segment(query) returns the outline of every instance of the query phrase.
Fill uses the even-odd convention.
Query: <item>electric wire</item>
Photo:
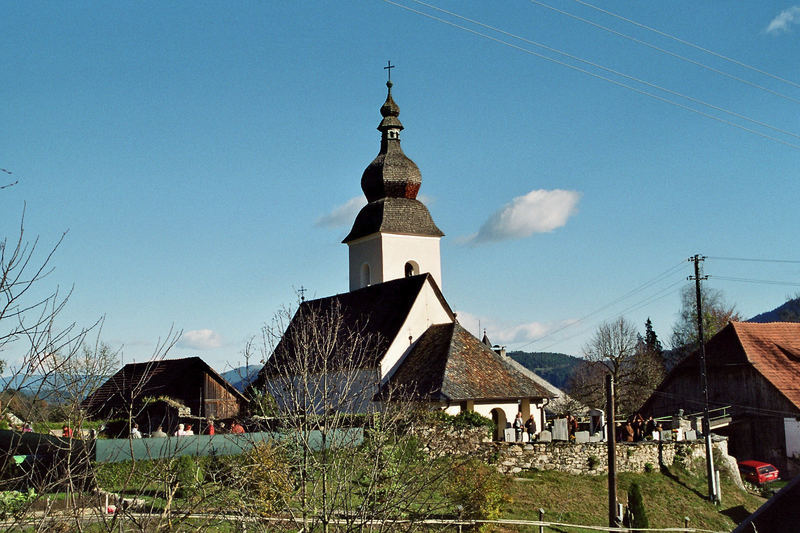
[[[476,25],[526,43],[560,55],[606,72],[672,95],[749,122],[756,125],[767,128],[780,133],[800,139],[800,135],[719,106],[665,87],[649,82],[645,80],[579,57],[569,53],[506,31],[501,29],[461,15],[425,2],[421,0],[411,0],[416,3]]]
[[[747,278],[733,277],[715,275],[712,277],[716,280],[721,280],[739,282],[759,284],[777,285],[794,286],[800,286],[800,282],[779,281],[775,280],[767,280]]]
[[[758,73],[798,88],[800,88],[800,84],[776,75],[753,66],[733,58],[724,55],[673,35],[643,24],[615,13],[596,6],[581,0],[572,0],[577,3],[606,14],[628,23],[655,33],[662,36],[703,52]]]
[[[621,302],[642,291],[656,283],[672,275],[678,270],[684,267],[685,262],[681,261],[653,278],[641,284],[628,292],[606,304],[596,309],[574,321],[571,321],[553,330],[542,336],[527,342],[515,348],[520,350],[536,342],[540,342],[564,330],[575,326],[583,322],[587,319]],[[575,335],[577,335],[585,332],[583,330]],[[560,343],[564,339],[557,341]]]
[[[599,24],[541,2],[537,0],[529,0],[529,2],[554,11],[616,35],[668,55],[723,76],[760,90],[767,92],[795,103],[800,103],[800,100],[734,75],[692,59],[670,51],[634,37],[617,31],[613,29]]]
[[[732,257],[706,256],[707,259],[736,261],[751,262],[779,263],[800,264],[800,260],[773,259],[750,258]]]
[[[537,57],[618,86],[634,92],[694,113],[752,134],[800,151],[800,145],[792,143],[787,141],[711,114],[702,111],[669,99],[604,76],[591,72],[587,70],[500,39],[460,25],[399,3],[392,0],[383,0],[384,2],[408,11],[456,28]]]

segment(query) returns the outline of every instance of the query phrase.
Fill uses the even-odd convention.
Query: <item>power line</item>
[[[641,284],[630,291],[606,304],[596,309],[576,320],[568,323],[542,336],[527,342],[515,349],[521,349],[526,347],[535,342],[539,342],[552,336],[566,329],[573,327],[591,317],[626,299],[673,274],[679,269],[684,266],[684,262],[681,261],[648,281]],[[582,334],[585,331],[580,331],[574,335]],[[563,342],[563,339],[557,342]]]
[[[748,278],[731,277],[723,276],[718,276],[716,275],[712,277],[716,280],[732,281],[739,282],[762,284],[777,285],[796,286],[800,286],[800,283],[796,282],[783,281],[769,280],[764,280]]]
[[[769,259],[753,258],[730,257],[710,256],[706,256],[709,258],[707,259],[736,261],[751,262],[780,263],[800,264],[800,260]]]
[[[702,68],[747,85],[764,91],[799,104],[800,100],[749,81],[745,79],[715,68],[676,53],[657,46],[642,40],[620,32],[608,27],[599,24],[541,2],[537,0],[529,0],[530,2],[541,6],[598,28],[634,42]]]
[[[569,53],[506,31],[501,29],[438,7],[420,0],[411,0],[416,3],[476,25],[568,58],[618,76],[687,100],[692,102],[783,134],[800,139],[800,135],[795,133],[746,116],[736,112],[662,86],[649,82],[645,80],[582,58]],[[541,4],[546,7],[550,7],[545,4]]]
[[[742,67],[785,83],[795,87],[800,88],[800,84],[773,74],[730,57],[667,33],[640,23],[612,12],[580,0],[572,0],[582,5],[609,15],[618,19],[629,23],[685,45],[709,54]]]
[[[396,2],[391,0],[383,0],[384,2],[416,14],[426,17],[509,47],[582,73],[654,99],[739,129],[763,138],[795,149],[800,150],[800,145],[789,142],[742,125],[705,112],[629,85],[547,56],[503,40],[460,25],[455,23]]]

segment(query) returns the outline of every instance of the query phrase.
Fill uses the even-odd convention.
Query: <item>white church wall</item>
[[[383,264],[382,266],[381,240],[379,234],[372,234],[372,235],[359,239],[348,244],[349,258],[349,275],[350,291],[356,290],[367,286],[382,282]],[[365,264],[369,266],[370,278],[368,282],[362,279],[362,269]]]
[[[383,233],[382,238],[382,250],[383,254],[382,269],[383,281],[402,278],[405,276],[405,266],[407,262],[412,261],[418,265],[418,271],[414,274],[430,273],[442,291],[440,249],[440,237],[430,237],[415,235],[406,235]]]
[[[422,288],[398,334],[390,346],[380,363],[381,377],[382,382],[387,381],[395,372],[405,356],[410,350],[413,345],[419,338],[431,325],[451,323],[451,319],[435,292],[430,282],[426,281]]]

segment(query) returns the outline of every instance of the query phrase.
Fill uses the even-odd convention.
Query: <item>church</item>
[[[482,342],[463,328],[442,293],[440,240],[444,235],[434,222],[428,208],[416,197],[422,183],[420,168],[401,150],[399,108],[392,96],[392,80],[387,81],[388,95],[380,110],[382,119],[377,129],[381,132],[380,152],[363,173],[360,184],[368,203],[361,209],[344,241],[349,250],[349,292],[301,303],[254,385],[267,388],[284,408],[300,408],[287,399],[298,381],[292,376],[302,372],[332,377],[337,383],[339,409],[362,411],[371,403],[401,399],[425,404],[455,414],[469,409],[495,421],[498,439],[519,411],[525,420],[532,414],[539,430],[545,427],[544,407],[554,395],[540,378],[505,355],[504,350],[493,350],[485,335]],[[351,341],[356,336],[362,342],[357,346]],[[306,402],[317,392],[306,393]],[[280,375],[291,377],[281,382]]]

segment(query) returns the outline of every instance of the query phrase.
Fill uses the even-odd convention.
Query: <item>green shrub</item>
[[[176,489],[176,496],[180,498],[189,498],[203,481],[204,477],[204,472],[194,457],[186,455],[179,457],[174,463],[173,467],[174,479]]]
[[[502,504],[511,502],[507,493],[509,480],[493,468],[476,459],[471,459],[463,463],[458,464],[452,468],[444,490],[445,495],[454,510],[460,507],[461,518],[468,519],[494,519],[499,517]]]
[[[485,427],[490,430],[494,430],[494,424],[492,420],[481,415],[473,411],[463,411],[453,417],[451,422],[454,428]]]
[[[599,458],[595,455],[590,455],[588,458],[588,465],[590,470],[594,470],[597,466],[599,463]]]
[[[633,528],[649,528],[649,522],[644,505],[640,487],[638,483],[634,482],[628,490],[628,504],[629,510],[632,515],[629,526]]]
[[[654,472],[655,470],[655,466],[653,463],[649,462],[648,461],[645,465],[645,472],[650,473]]]
[[[36,497],[35,491],[31,488],[27,492],[13,491],[4,491],[0,492],[0,518],[5,519],[11,517],[24,510]]]

